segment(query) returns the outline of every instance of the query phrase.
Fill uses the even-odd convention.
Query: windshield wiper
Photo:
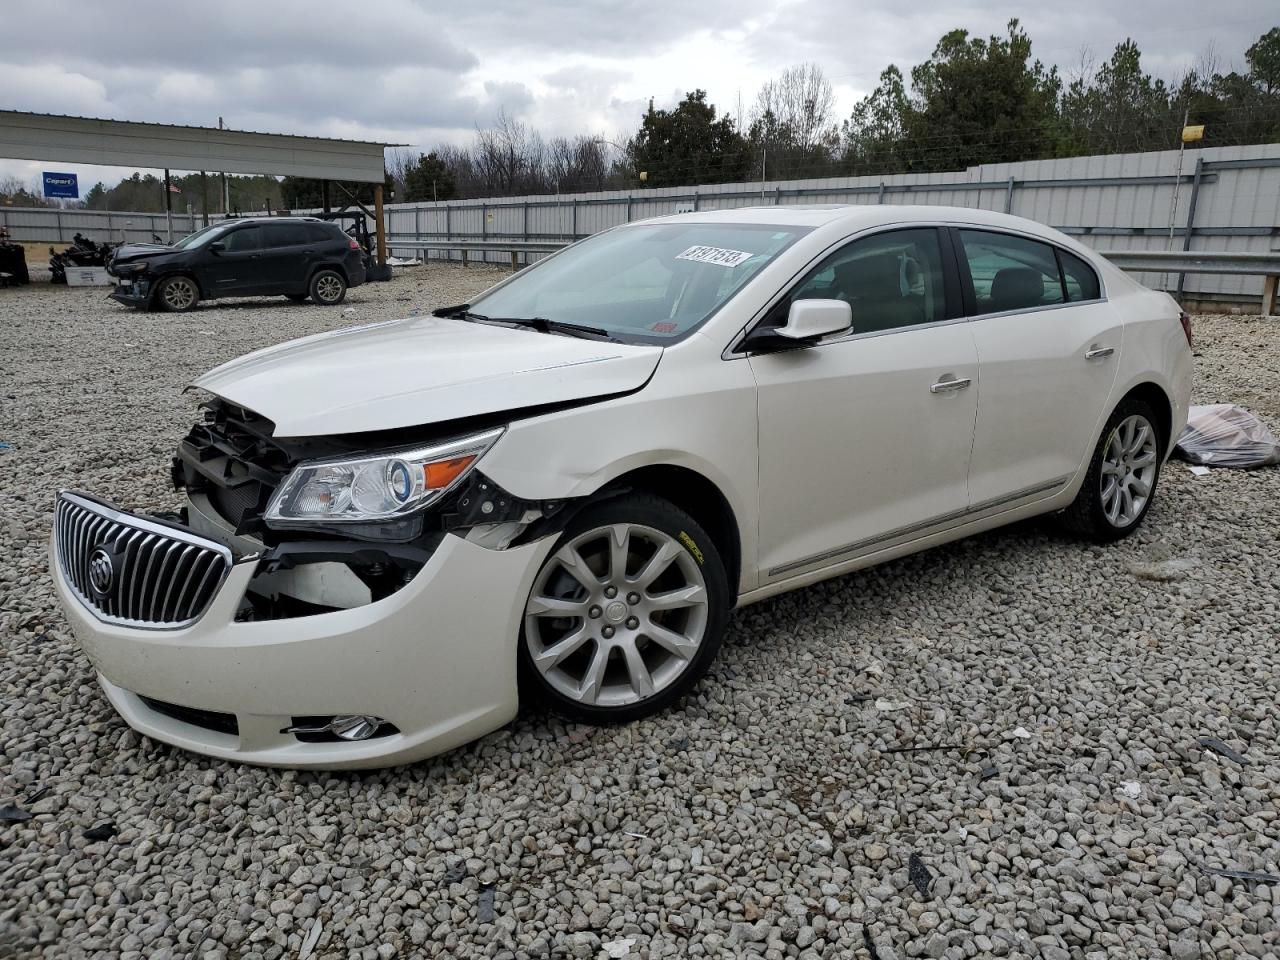
[[[455,314],[455,316],[482,322],[508,324],[532,329],[545,333],[563,333],[574,336],[603,338],[618,343],[608,331],[602,328],[539,317],[492,317],[468,311]]]

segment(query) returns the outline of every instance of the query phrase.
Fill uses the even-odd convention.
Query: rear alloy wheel
[[[161,282],[156,294],[156,301],[163,310],[171,312],[184,312],[193,309],[200,300],[199,290],[193,279],[183,276],[176,276],[167,278]]]
[[[1163,439],[1156,425],[1156,418],[1147,403],[1131,399],[1122,404],[1111,416],[1094,453],[1088,474],[1075,501],[1064,514],[1068,524],[1077,531],[1100,541],[1116,540],[1126,536],[1140,525],[1154,498],[1162,460]]]
[[[345,297],[347,286],[346,282],[341,274],[333,270],[321,270],[314,275],[311,281],[309,290],[311,299],[316,303],[322,305],[335,305],[341,303]]]
[[[598,503],[575,518],[536,576],[526,608],[520,648],[522,681],[561,714],[592,722],[633,720],[657,712],[688,691],[707,670],[717,650],[728,612],[728,591],[722,562],[710,538],[687,514],[663,500],[647,495]]]

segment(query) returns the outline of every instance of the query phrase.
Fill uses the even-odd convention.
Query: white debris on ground
[[[53,491],[81,487],[138,508],[175,505],[167,480],[170,453],[197,413],[185,382],[214,364],[282,339],[465,301],[502,272],[428,265],[352,291],[344,311],[270,300],[206,305],[190,315],[138,314],[103,300],[102,290],[37,287],[0,291],[0,464],[0,956],[34,958],[492,957],[644,957],[933,957],[1276,957],[1280,922],[1280,778],[1280,470],[1168,472],[1142,532],[1111,548],[1081,544],[1036,521],[787,595],[735,614],[718,665],[683,706],[631,727],[585,728],[531,713],[476,744],[413,767],[363,774],[313,774],[246,768],[187,754],[138,737],[112,711],[55,606],[45,567]],[[1237,402],[1280,427],[1280,324],[1247,317],[1197,318],[1198,402]]]

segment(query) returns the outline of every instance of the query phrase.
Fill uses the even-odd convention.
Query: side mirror
[[[846,301],[833,299],[801,299],[791,303],[786,324],[774,331],[777,335],[796,341],[813,341],[827,335],[841,332],[852,327],[852,313],[850,305]]]
[[[846,301],[830,299],[796,300],[790,306],[786,324],[780,327],[755,327],[741,343],[741,348],[757,353],[775,352],[809,346],[824,336],[849,329],[852,325],[852,313],[850,305]]]
[[[226,244],[222,241],[214,241],[210,243],[208,248],[211,253],[220,254],[226,250]]]

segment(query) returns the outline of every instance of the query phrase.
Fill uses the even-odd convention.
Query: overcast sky
[[[1076,0],[1070,3],[965,2],[904,4],[898,0],[489,0],[443,3],[409,0],[226,0],[193,8],[167,0],[132,0],[126,5],[87,0],[59,5],[56,19],[47,0],[4,0],[3,29],[8,41],[0,45],[0,107],[105,118],[215,125],[221,115],[231,128],[404,142],[425,148],[442,141],[463,141],[501,109],[550,135],[589,132],[617,140],[635,130],[649,97],[664,107],[698,86],[730,114],[748,106],[760,84],[790,65],[808,60],[820,64],[836,88],[841,116],[875,84],[879,72],[892,61],[905,69],[927,57],[943,32],[958,26],[982,35],[1003,31],[1010,16],[1021,17],[1037,56],[1071,75],[1086,54],[1102,60],[1127,36],[1137,40],[1148,69],[1172,77],[1210,52],[1223,70],[1243,66],[1243,49],[1280,19],[1273,0]],[[84,185],[119,177],[120,169],[0,159],[0,173],[35,178],[43,168],[76,171]]]

